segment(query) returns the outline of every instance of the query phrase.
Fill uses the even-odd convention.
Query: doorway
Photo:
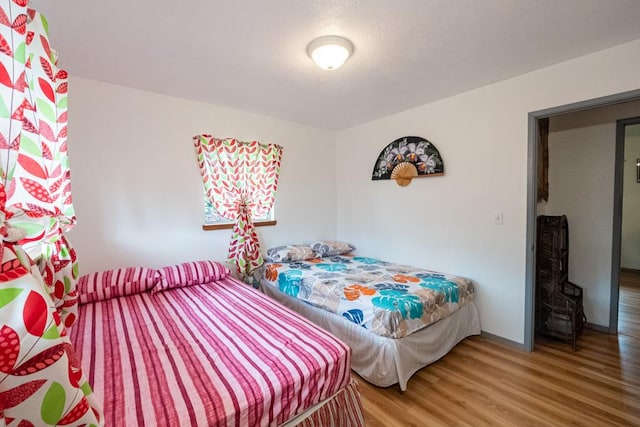
[[[640,337],[640,217],[637,212],[640,208],[640,117],[618,120],[616,132],[617,156],[618,154],[617,169],[618,175],[616,182],[620,184],[622,188],[617,188],[616,193],[620,201],[619,205],[621,217],[619,228],[620,236],[620,244],[618,292],[617,302],[612,298],[611,307],[613,319],[615,309],[616,329],[619,334]]]
[[[529,114],[528,162],[527,225],[526,254],[526,273],[524,350],[533,351],[535,334],[534,328],[535,322],[535,246],[537,207],[537,181],[538,159],[538,120],[545,118],[552,118],[556,116],[580,111],[584,111],[599,107],[640,100],[640,90],[628,92],[538,111]],[[616,302],[618,297],[618,284],[619,269],[611,268],[611,283],[616,283],[616,286],[611,286],[611,296],[613,301],[614,287]],[[614,259],[616,254],[612,254],[612,266],[617,265]],[[617,328],[617,305],[616,308],[616,318],[615,325]],[[616,233],[614,233],[614,248],[615,246]],[[613,326],[610,320],[609,327]],[[612,309],[609,314],[613,316]],[[618,234],[618,243],[620,238]]]

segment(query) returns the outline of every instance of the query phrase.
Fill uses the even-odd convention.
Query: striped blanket
[[[316,404],[337,395],[342,401],[326,407],[342,413],[329,414],[318,411],[316,420],[336,419],[345,425],[363,425],[359,396],[350,378],[350,349],[341,341],[253,289],[231,278],[226,278],[214,283],[173,289],[153,294],[147,292],[81,305],[78,320],[71,336],[98,399],[102,397],[106,426],[168,426],[172,425],[261,426],[279,425]]]

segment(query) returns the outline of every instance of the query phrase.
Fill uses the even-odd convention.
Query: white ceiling
[[[30,4],[49,19],[51,45],[59,51],[61,65],[74,75],[262,114],[330,129],[342,129],[586,54],[640,38],[640,0],[245,0],[225,1],[197,0],[189,2],[162,0],[31,0]],[[340,70],[322,71],[306,55],[306,45],[317,36],[334,34],[348,37],[355,44],[355,53]]]

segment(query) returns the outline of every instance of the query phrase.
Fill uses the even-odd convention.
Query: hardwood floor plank
[[[619,321],[618,330],[620,334],[631,336],[640,339],[640,274],[636,271],[622,271],[620,277],[619,308]]]
[[[640,274],[623,272],[621,276],[620,332],[617,336],[586,329],[580,338],[575,352],[565,343],[543,338],[537,340],[534,352],[528,353],[488,338],[479,336],[467,338],[442,359],[418,372],[409,382],[407,392],[401,392],[398,387],[378,388],[361,379],[360,386],[367,425],[375,427],[412,426],[542,426],[607,426],[611,425],[640,426]]]
[[[559,351],[526,353],[480,337],[471,337],[461,343],[447,356],[417,373],[409,382],[408,390],[402,394],[397,387],[381,389],[362,381],[361,387],[368,426],[436,425],[640,425],[640,392],[637,375],[629,382],[625,372],[616,371],[619,376],[611,378],[590,359],[583,365],[573,366],[577,355],[568,346],[563,353]],[[381,406],[385,416],[379,420]],[[606,335],[589,330],[588,334]]]
[[[504,381],[502,376],[494,377],[498,379],[489,384],[486,380],[485,373],[478,375],[476,369],[468,370],[460,367],[449,369],[441,366],[442,370],[447,373],[448,382],[455,384],[458,392],[463,392],[469,402],[478,401],[479,408],[473,407],[477,412],[483,414],[483,418],[493,420],[482,424],[497,425],[541,425],[542,417],[523,417],[522,414],[526,412],[533,413],[535,408],[529,401],[526,406],[512,398],[515,391],[516,395],[522,391],[512,389],[508,381]],[[557,419],[548,418],[546,422],[557,421]],[[491,407],[490,411],[485,410]]]
[[[611,390],[597,384],[591,385],[590,383],[597,381],[592,377],[586,377],[578,375],[571,376],[557,371],[532,370],[524,373],[517,364],[508,369],[509,379],[509,383],[516,381],[522,382],[521,389],[531,393],[531,399],[542,393],[547,396],[562,396],[567,399],[563,394],[567,388],[574,387],[581,390],[580,396],[570,396],[570,407],[575,408],[581,411],[588,407],[593,411],[598,412],[604,408],[611,407],[608,412],[615,412],[619,407],[619,395],[615,390]],[[562,410],[566,410],[567,405],[563,405]],[[636,408],[640,410],[640,405]]]

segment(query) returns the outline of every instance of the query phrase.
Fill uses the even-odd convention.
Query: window
[[[273,219],[273,210],[282,154],[282,147],[275,144],[262,144],[256,141],[244,142],[233,139],[218,139],[206,134],[193,137],[198,166],[201,174],[205,198],[205,219],[218,222],[202,226],[206,229],[233,228],[229,250],[228,260],[235,264],[238,272],[245,278],[250,276],[263,262],[260,250],[260,243],[254,227],[254,222],[263,219]],[[275,224],[274,220],[258,224]]]
[[[203,197],[204,209],[204,220],[203,229],[206,230],[229,229],[233,228],[234,221],[223,217],[215,208],[205,193]],[[265,215],[258,218],[251,218],[255,226],[267,226],[276,225],[277,221],[275,219],[275,209],[273,208]]]

